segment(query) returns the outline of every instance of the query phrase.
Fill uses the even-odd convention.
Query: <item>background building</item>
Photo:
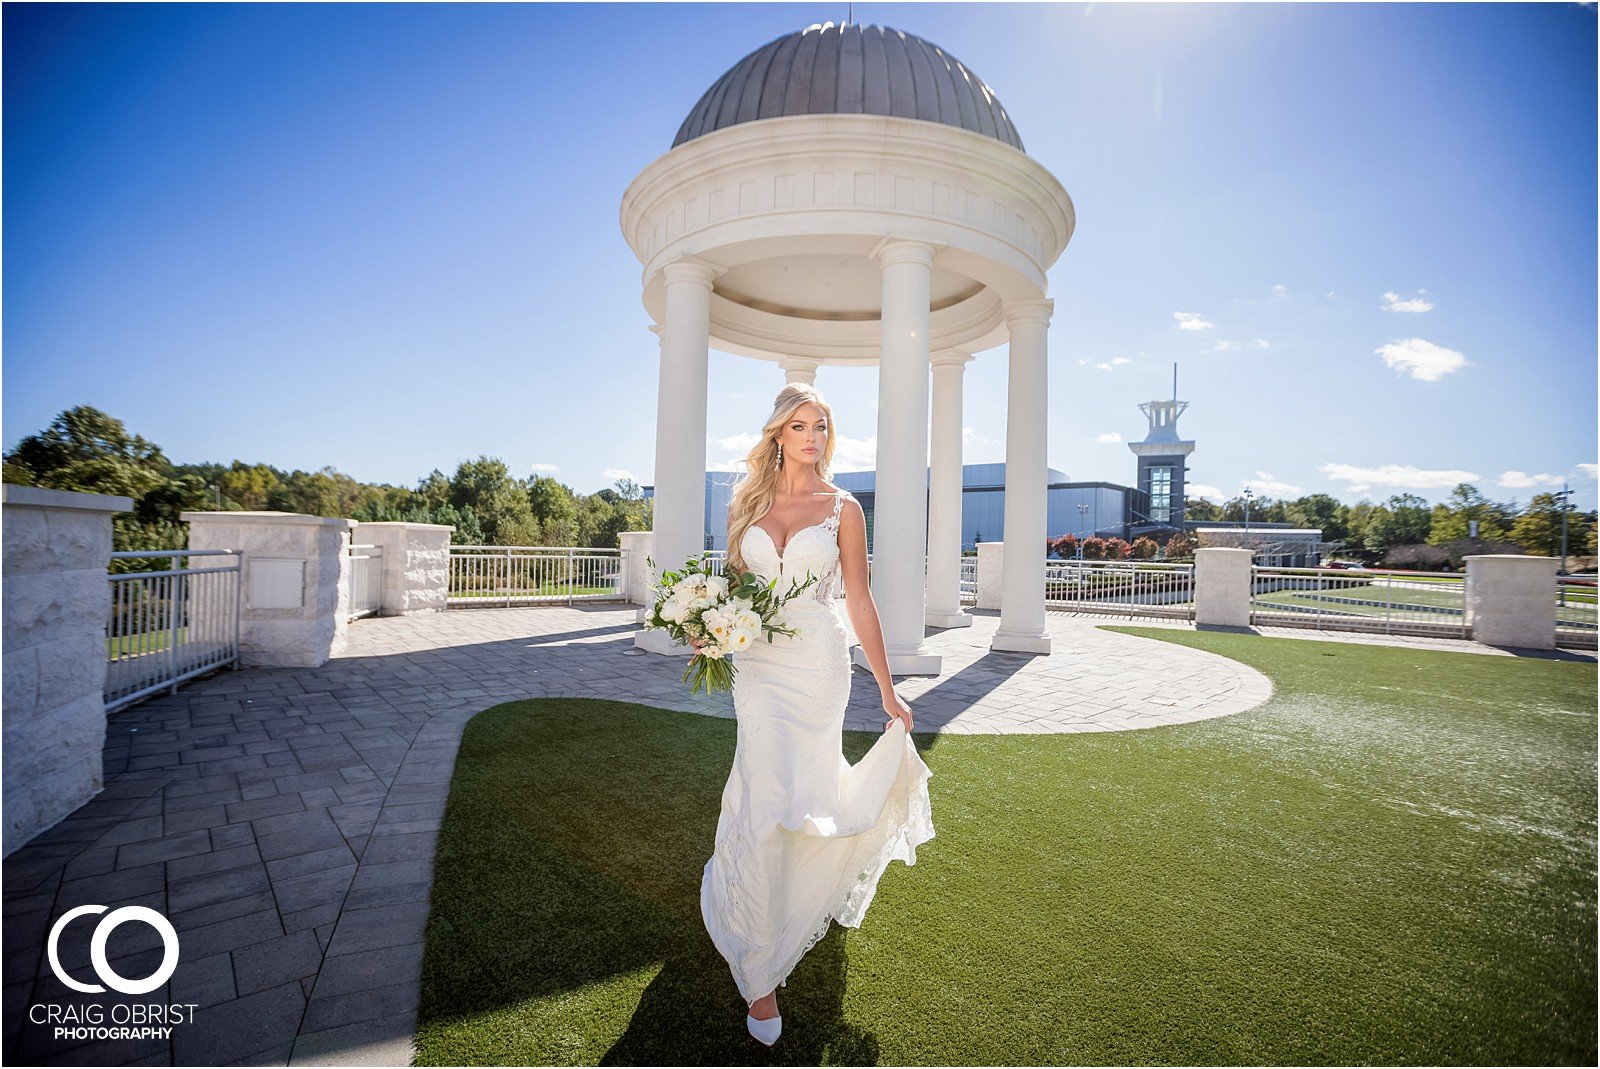
[[[1187,522],[1184,509],[1188,469],[1186,460],[1196,447],[1195,441],[1179,438],[1176,421],[1189,404],[1176,398],[1176,372],[1174,368],[1174,397],[1139,404],[1148,421],[1145,439],[1127,444],[1137,458],[1136,487],[1106,482],[1073,482],[1059,469],[1047,468],[1047,538],[1064,536],[1118,538],[1131,542],[1146,535],[1163,545],[1172,535],[1186,530],[1201,545],[1254,547],[1259,564],[1295,567],[1317,566],[1334,545],[1321,540],[1321,531],[1265,522],[1251,522],[1247,534],[1242,523],[1223,521]],[[1005,463],[962,465],[961,551],[974,552],[977,541],[1004,541]],[[725,550],[727,546],[727,509],[741,472],[713,471],[705,474],[705,549]],[[873,547],[876,475],[875,471],[834,472],[833,481],[856,496],[866,514],[869,550]],[[654,486],[645,486],[645,497],[653,497]]]

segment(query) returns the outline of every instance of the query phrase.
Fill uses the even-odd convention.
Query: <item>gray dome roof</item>
[[[887,27],[825,22],[773,40],[734,65],[705,92],[679,129],[673,147],[706,133],[745,122],[787,115],[837,113],[859,113],[910,118],[943,123],[983,134],[1022,150],[1022,141],[997,97],[981,79],[948,53],[922,38]]]

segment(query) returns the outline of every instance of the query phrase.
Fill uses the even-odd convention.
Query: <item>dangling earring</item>
[[[777,460],[775,465],[775,469],[781,469],[782,465],[782,445],[780,441],[777,448]]]

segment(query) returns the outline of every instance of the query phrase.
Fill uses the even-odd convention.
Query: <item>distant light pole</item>
[[[1080,529],[1077,550],[1077,555],[1078,559],[1082,560],[1082,546],[1085,535],[1087,519],[1087,515],[1090,507],[1088,503],[1084,502],[1080,502],[1076,505],[1080,513]]]
[[[1567,575],[1566,562],[1568,551],[1568,512],[1570,507],[1569,500],[1572,491],[1564,480],[1563,490],[1552,495],[1560,501],[1562,527],[1561,528],[1561,562],[1558,574],[1563,576]]]
[[[208,488],[215,493],[216,509],[222,511],[222,501],[219,487],[215,484],[209,484]]]
[[[1246,485],[1242,494],[1245,504],[1244,531],[1245,548],[1249,549],[1251,545],[1249,533],[1249,520],[1250,506],[1254,495],[1252,490]]]

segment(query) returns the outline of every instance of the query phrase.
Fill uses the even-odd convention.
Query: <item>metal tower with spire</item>
[[[1187,467],[1185,461],[1195,448],[1195,441],[1179,439],[1177,420],[1189,403],[1177,399],[1177,364],[1173,365],[1173,398],[1147,401],[1138,406],[1148,419],[1148,431],[1144,441],[1127,443],[1138,459],[1137,487],[1148,496],[1150,521],[1167,525],[1181,530],[1183,525]]]

